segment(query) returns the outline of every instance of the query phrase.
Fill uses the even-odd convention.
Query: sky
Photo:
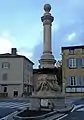
[[[50,4],[52,8],[51,12],[54,17],[54,20],[52,24],[52,50],[56,60],[60,60],[61,58],[61,47],[65,46],[76,45],[83,45],[84,43],[84,0],[0,0],[0,53],[6,53],[11,52],[11,48],[13,47],[17,48],[18,54],[20,54],[24,55],[35,63],[34,68],[38,67],[38,61],[40,58],[42,54],[43,50],[43,44],[42,46],[43,38],[43,26],[41,20],[41,15],[42,17],[44,12],[43,8],[44,4],[48,3],[49,4]]]

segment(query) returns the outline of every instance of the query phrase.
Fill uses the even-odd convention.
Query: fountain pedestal
[[[36,109],[38,105],[38,109],[42,107],[43,106],[47,108],[50,106],[48,105],[53,105],[54,109],[58,108],[59,107],[64,107],[65,103],[65,98],[64,94],[62,94],[60,86],[58,84],[56,74],[55,74],[51,71],[53,71],[53,68],[45,68],[40,72],[38,74],[38,83],[37,87],[35,91],[35,93],[33,93],[32,98],[32,102],[31,102],[33,105],[32,109],[33,108],[36,106]],[[38,102],[37,103],[35,102],[36,100],[36,98]]]

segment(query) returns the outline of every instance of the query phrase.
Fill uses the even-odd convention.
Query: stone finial
[[[44,7],[45,12],[50,12],[51,8],[51,5],[49,4],[45,4]]]

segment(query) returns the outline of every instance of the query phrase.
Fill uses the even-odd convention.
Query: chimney
[[[12,55],[16,55],[17,53],[17,49],[15,48],[11,48],[11,53]]]

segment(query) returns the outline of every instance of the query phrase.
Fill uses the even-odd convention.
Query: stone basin
[[[56,111],[44,110],[30,110],[26,109],[28,110],[24,110],[20,112],[12,118],[14,118],[14,120],[40,120],[48,117],[54,115],[52,114],[56,114]]]
[[[30,108],[26,108],[25,110],[19,111],[14,117],[13,116],[14,120],[44,120],[45,118],[49,118],[54,116],[55,114],[55,117],[57,113],[67,113],[71,111],[73,109],[74,105],[72,104],[67,104],[67,106],[66,107],[62,107],[57,109],[53,109],[52,111],[52,109],[43,107],[42,109],[42,107],[39,109],[31,108],[33,109]]]

